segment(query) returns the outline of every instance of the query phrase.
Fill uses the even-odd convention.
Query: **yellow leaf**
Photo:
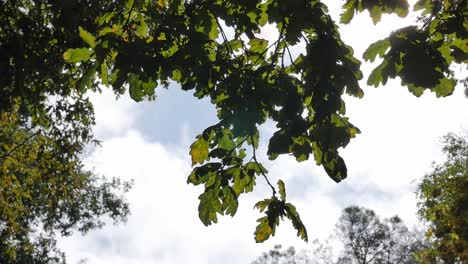
[[[208,142],[201,137],[199,137],[197,141],[194,142],[191,146],[190,154],[192,159],[192,166],[198,163],[202,163],[206,160],[208,160],[209,146]]]
[[[164,0],[157,0],[157,4],[160,8],[164,8],[166,6],[166,2],[168,1]]]

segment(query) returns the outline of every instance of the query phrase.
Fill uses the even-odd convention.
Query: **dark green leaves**
[[[407,86],[410,92],[417,96],[421,96],[425,88],[435,92],[437,97],[447,96],[453,93],[456,82],[453,78],[453,74],[449,67],[449,63],[452,59],[449,45],[443,44],[441,47],[441,42],[432,40],[431,36],[413,26],[394,31],[390,37],[379,41],[371,45],[363,55],[364,59],[373,61],[377,55],[383,58],[383,62],[373,70],[368,79],[367,84],[376,87],[382,84],[386,84],[388,78],[400,77],[403,85]]]
[[[338,153],[331,151],[327,151],[329,152],[325,152],[322,159],[322,163],[326,172],[335,182],[339,182],[343,180],[347,177],[347,169],[344,161],[343,158],[338,155]]]
[[[343,12],[341,15],[341,23],[347,24],[351,21],[353,17],[355,12],[363,12],[364,10],[368,10],[374,24],[377,24],[381,19],[383,13],[389,14],[394,13],[401,17],[405,17],[408,13],[409,5],[406,0],[378,0],[374,1],[358,0],[347,0],[343,7],[342,6]]]

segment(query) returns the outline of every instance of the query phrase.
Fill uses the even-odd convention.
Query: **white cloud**
[[[137,104],[132,100],[128,94],[125,94],[119,97],[118,100],[111,88],[102,87],[102,93],[93,93],[89,95],[95,111],[96,125],[94,129],[94,132],[97,138],[102,140],[116,136],[125,134],[131,127],[135,126],[134,121],[139,112]]]

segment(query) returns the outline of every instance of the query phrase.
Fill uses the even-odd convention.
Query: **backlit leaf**
[[[198,163],[202,163],[206,160],[208,160],[208,156],[209,152],[208,153],[209,146],[208,142],[201,137],[197,137],[199,138],[191,145],[190,153],[192,160],[192,165],[194,165]]]
[[[367,61],[373,62],[378,54],[380,57],[384,57],[383,56],[390,46],[390,41],[386,38],[375,42],[369,46],[363,54],[363,58]]]
[[[95,42],[96,38],[91,34],[87,31],[81,27],[79,27],[79,35],[85,43],[86,43],[92,48],[94,48],[96,44]]]
[[[278,180],[278,189],[280,196],[280,197],[283,201],[286,200],[286,195],[284,182],[282,180]]]
[[[63,55],[64,60],[71,63],[82,62],[88,61],[90,57],[93,53],[93,51],[86,48],[78,48],[74,49],[68,49]]]

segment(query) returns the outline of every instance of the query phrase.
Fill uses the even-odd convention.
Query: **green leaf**
[[[211,225],[213,223],[217,223],[218,219],[216,214],[222,212],[222,205],[218,195],[218,189],[211,189],[206,191],[199,196],[200,203],[198,209],[199,213],[199,217],[202,222],[205,226]]]
[[[323,153],[319,146],[317,142],[313,142],[312,144],[313,150],[314,158],[316,162],[316,165],[319,166],[322,164],[323,154]]]
[[[456,82],[455,80],[446,78],[444,78],[440,80],[439,84],[435,87],[434,86],[433,90],[436,94],[437,97],[443,97],[448,96],[452,94],[455,88]]]
[[[95,42],[96,38],[91,34],[80,26],[79,27],[79,35],[84,42],[88,44],[91,48],[94,48],[96,44]]]
[[[416,2],[413,8],[414,11],[424,10],[422,14],[423,15],[425,15],[430,14],[433,8],[433,1],[431,0],[418,0],[420,1]]]
[[[63,55],[64,60],[71,63],[82,62],[88,61],[91,56],[93,53],[93,51],[86,48],[78,48],[74,49],[68,49]]]
[[[134,74],[130,74],[128,79],[129,87],[129,93],[131,98],[137,102],[141,101],[145,95],[142,89],[142,81],[140,80],[138,75]]]
[[[290,204],[291,203],[286,203],[285,205],[286,217],[292,221],[293,226],[296,230],[297,232],[297,236],[307,242],[308,240],[307,230],[306,229],[294,205]]]
[[[231,167],[225,172],[229,175],[231,175],[233,182],[232,188],[238,197],[241,193],[252,191],[255,184],[255,176],[244,173],[240,167]]]
[[[280,197],[284,202],[286,199],[286,195],[284,182],[282,180],[278,180],[278,188],[280,196]]]
[[[270,139],[267,154],[267,156],[268,154],[270,159],[274,159],[278,154],[282,154],[290,152],[289,151],[290,140],[288,137],[285,133],[285,132],[280,130],[280,131],[275,132],[271,138]]]
[[[236,212],[237,212],[238,204],[237,196],[235,192],[231,187],[227,186],[222,189],[223,194],[222,205],[222,210],[228,215],[234,216]]]
[[[236,51],[242,48],[242,42],[243,44],[242,40],[238,39],[232,39],[234,40],[230,40],[228,43],[230,47],[233,51]]]
[[[411,83],[410,83],[408,84],[407,85],[408,89],[411,93],[417,97],[419,97],[424,93],[424,89],[423,87],[417,86]]]
[[[148,26],[143,17],[142,15],[138,20],[138,23],[136,27],[136,35],[141,38],[146,38],[148,33]]]
[[[256,38],[252,38],[249,42],[250,50],[257,53],[263,53],[266,49],[268,45],[268,41],[264,39]]]
[[[202,164],[205,160],[208,160],[209,149],[209,145],[207,141],[202,138],[204,137],[199,136],[197,140],[191,145],[190,149],[190,153],[192,160],[192,166],[198,163]]]
[[[145,82],[142,82],[142,86],[143,90],[144,91],[146,95],[154,95],[155,91],[156,86],[157,88],[157,83],[150,78]]]
[[[349,24],[354,16],[355,10],[355,1],[357,0],[348,0],[344,6],[343,4],[343,8],[344,10],[340,17],[340,22],[344,24]]]
[[[261,163],[252,162],[248,162],[248,163],[244,165],[245,169],[247,170],[249,175],[253,175],[253,173],[257,174],[258,175],[262,174],[262,172],[264,173],[268,173],[268,171],[263,166]]]
[[[207,32],[209,37],[211,40],[215,40],[218,37],[219,33],[218,28],[215,17],[210,13],[209,14],[209,18],[211,23],[207,23],[211,26],[208,26],[209,30],[205,30],[205,34]]]
[[[347,169],[344,161],[343,158],[339,156],[337,152],[331,151],[327,151],[329,152],[324,153],[323,164],[325,170],[330,178],[336,182],[340,182],[341,181],[347,177]]]
[[[89,68],[87,72],[83,75],[77,83],[77,88],[81,93],[85,93],[86,91],[86,89],[93,89],[93,79],[96,73],[96,71],[97,65],[95,64],[90,68]]]
[[[219,148],[224,149],[229,151],[235,148],[236,146],[235,142],[231,139],[232,135],[226,131],[223,131],[223,135],[221,138],[218,143]],[[225,132],[227,133],[224,133]]]
[[[382,13],[382,8],[379,6],[376,5],[372,7],[369,12],[370,12],[371,17],[374,24],[374,25],[378,23],[381,19]]]
[[[298,162],[300,162],[308,160],[309,156],[312,152],[312,148],[308,140],[303,140],[300,142],[295,142],[290,150],[295,157]],[[303,139],[305,138],[301,137],[299,138]]]
[[[395,12],[398,16],[402,18],[407,16],[409,12],[409,10],[406,6],[406,8],[397,7],[395,10]]]
[[[173,69],[172,75],[172,79],[177,82],[180,82],[182,77],[181,71],[177,69],[175,69],[174,71]]]
[[[208,178],[208,179],[205,184],[205,189],[206,189],[210,187],[214,184],[215,184],[217,179],[217,175],[215,174],[211,174]]]
[[[130,10],[134,4],[134,0],[128,0],[125,2],[125,6],[127,10]]]
[[[259,243],[266,241],[271,235],[274,235],[274,228],[271,227],[268,216],[265,216],[258,219],[257,222],[259,222],[259,223],[256,228],[254,235],[255,235],[255,240],[258,244]]]
[[[378,87],[380,83],[382,83],[384,79],[383,78],[383,70],[388,66],[387,61],[384,60],[381,64],[372,71],[368,78],[367,83],[370,86]]]
[[[258,209],[259,209],[260,212],[263,212],[266,208],[272,201],[272,199],[265,199],[263,200],[258,202],[253,206]]]
[[[187,182],[196,185],[198,185],[202,183],[206,183],[212,176],[216,176],[218,173],[219,168],[223,165],[222,164],[218,162],[212,162],[203,165],[199,167],[195,167],[192,171],[190,175],[188,177]]]
[[[370,45],[363,54],[363,58],[367,61],[373,62],[378,54],[380,57],[384,57],[383,56],[390,46],[390,42],[388,38],[387,38],[380,40]]]
[[[109,86],[108,71],[107,66],[105,60],[101,65],[100,77],[103,84],[107,87]]]

